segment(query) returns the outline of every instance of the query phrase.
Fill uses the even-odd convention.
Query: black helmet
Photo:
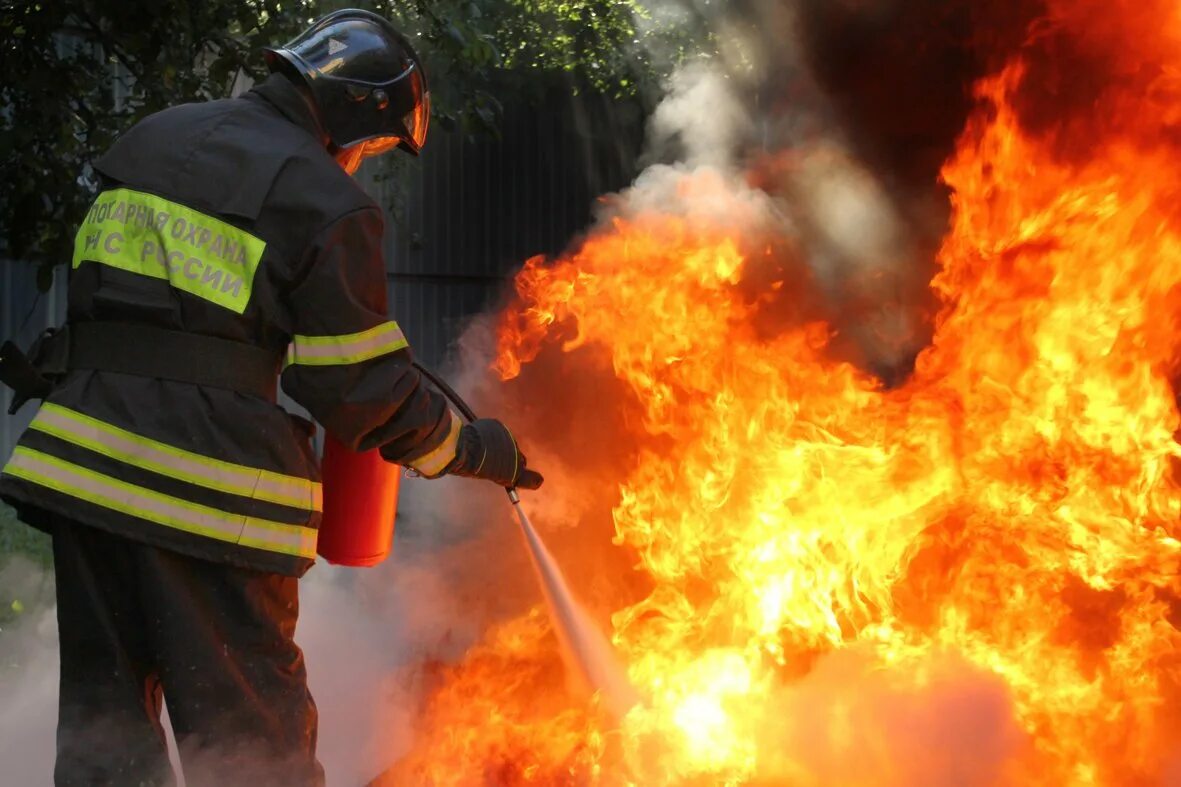
[[[398,146],[415,155],[422,149],[429,123],[430,105],[425,72],[421,62],[410,43],[388,20],[372,12],[356,9],[345,9],[326,15],[282,48],[264,50],[267,64],[271,71],[283,70],[300,76],[307,86],[332,144],[345,149],[362,141],[396,137]]]

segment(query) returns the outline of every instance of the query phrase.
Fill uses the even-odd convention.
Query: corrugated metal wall
[[[398,167],[384,181],[367,167],[361,174],[390,215],[387,234],[387,273],[390,310],[405,331],[419,359],[431,366],[441,365],[467,319],[494,304],[514,271],[530,255],[559,253],[589,224],[596,197],[624,186],[632,176],[643,135],[639,109],[598,96],[575,96],[572,90],[556,84],[536,104],[507,107],[500,141],[484,137],[472,140],[434,130],[424,157]],[[64,269],[60,269],[51,292],[37,299],[34,266],[0,259],[0,339],[13,338],[25,348],[39,332],[64,320],[66,302]],[[36,408],[27,405],[17,417],[6,416],[12,393],[0,385],[0,459],[6,458]]]
[[[578,96],[556,87],[534,108],[524,105],[507,110],[500,140],[466,141],[458,135],[436,135],[421,162],[412,162],[379,186],[379,197],[392,211],[387,241],[387,259],[391,310],[423,362],[439,366],[465,319],[494,303],[516,269],[531,255],[560,253],[590,223],[594,202],[601,194],[618,189],[630,181],[639,149],[642,130],[638,112],[596,96]],[[396,177],[409,178],[402,196]]]
[[[0,258],[0,339],[11,339],[22,347],[27,347],[37,335],[47,328],[58,325],[66,318],[66,284],[64,276],[56,276],[51,291],[38,296],[35,266]],[[7,412],[12,400],[12,393],[6,386],[0,385],[0,459],[7,459],[17,438],[26,427],[37,408],[33,405],[26,405],[16,416],[9,416]]]

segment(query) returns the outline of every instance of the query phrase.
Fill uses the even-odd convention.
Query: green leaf
[[[445,31],[448,36],[460,47],[465,47],[467,43],[467,40],[462,31],[454,24],[448,24]]]
[[[167,107],[196,99],[225,96],[239,67],[257,81],[267,73],[259,48],[289,41],[315,17],[348,4],[342,0],[201,0],[157,0],[152,9],[158,24],[145,24],[141,5],[117,0],[88,0],[83,4],[30,1],[18,6],[22,12],[0,16],[0,29],[15,43],[4,52],[0,140],[0,236],[5,239],[9,256],[48,266],[37,270],[38,285],[51,286],[52,264],[68,264],[73,233],[94,195],[77,184],[79,174],[134,122]],[[382,0],[367,5],[386,14],[415,41],[432,77],[436,119],[442,129],[495,134],[503,114],[499,100],[516,105],[533,100],[554,84],[569,84],[571,91],[601,90],[609,94],[650,95],[663,76],[636,45],[644,36],[658,42],[663,50],[691,58],[702,40],[693,30],[655,28],[651,20],[639,34],[635,20],[649,17],[639,0]],[[61,31],[68,26],[79,46],[63,46]]]

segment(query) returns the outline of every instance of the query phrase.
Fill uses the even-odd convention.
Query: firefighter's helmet
[[[300,77],[307,87],[332,144],[341,150],[365,142],[367,155],[377,154],[395,145],[417,156],[425,141],[430,112],[430,101],[424,66],[409,42],[388,20],[373,12],[346,8],[323,17],[283,47],[264,50],[268,68]]]

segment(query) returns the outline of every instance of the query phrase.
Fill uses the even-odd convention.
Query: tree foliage
[[[539,74],[564,73],[575,86],[629,96],[661,76],[644,53],[646,11],[638,0],[380,0],[376,2],[313,0],[0,0],[0,160],[5,188],[0,193],[0,242],[8,245],[2,256],[41,263],[46,285],[53,266],[71,259],[74,230],[94,196],[89,165],[122,131],[146,115],[177,103],[228,96],[240,80],[264,76],[261,47],[282,43],[323,13],[348,5],[369,8],[390,17],[419,44],[431,75],[435,119],[442,127],[470,132],[495,132],[505,90],[527,93]]]

